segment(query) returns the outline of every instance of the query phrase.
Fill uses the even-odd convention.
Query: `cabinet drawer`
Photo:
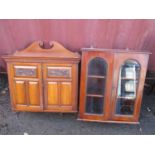
[[[59,78],[57,77],[70,78],[71,76],[71,67],[53,67],[49,66],[51,67],[47,67],[47,77],[56,77]]]
[[[37,77],[38,76],[37,67],[38,66],[24,66],[20,65],[22,66],[16,65],[14,65],[14,76],[17,77]]]

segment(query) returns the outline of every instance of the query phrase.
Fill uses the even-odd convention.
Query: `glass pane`
[[[87,88],[87,94],[99,94],[103,95],[104,93],[105,83],[105,79],[99,78],[89,78],[88,76],[88,80],[87,78],[88,82],[87,85],[88,83]]]
[[[88,97],[87,95],[86,104],[86,113],[98,114],[102,114],[103,112],[103,98],[95,97]]]
[[[116,114],[128,115],[132,115],[134,111],[134,104],[135,100],[122,98],[118,98],[117,101]]]
[[[87,90],[86,88],[87,93],[86,102],[86,113],[101,114],[103,113],[104,101],[104,96],[106,77],[107,64],[106,63],[104,60],[105,59],[99,58],[98,57],[93,59],[89,62],[88,67],[87,84]]]
[[[98,58],[95,58],[89,62],[88,69],[88,75],[96,75],[105,76],[106,74],[107,65],[105,61],[101,58],[97,57]]]
[[[126,62],[121,68],[121,77],[128,78],[132,78],[130,79],[134,78],[138,79],[139,77],[140,71],[140,67],[138,63],[136,61],[132,60],[130,60],[126,61]]]
[[[138,83],[140,72],[140,64],[133,60],[129,60],[125,62],[121,67],[119,78],[117,94],[116,109],[116,114],[125,115],[133,115],[135,102],[136,96],[136,94]]]

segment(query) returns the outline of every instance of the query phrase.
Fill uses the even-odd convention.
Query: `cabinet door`
[[[58,105],[58,82],[54,82],[48,81],[47,84],[47,106]]]
[[[110,115],[110,102],[111,96],[110,98],[111,92],[112,81],[113,61],[113,56],[111,53],[103,52],[94,52],[88,51],[90,52],[85,52],[82,56],[81,82],[80,89],[80,113],[79,115],[80,119],[103,121],[109,119]]]
[[[72,108],[72,86],[71,82],[55,81],[46,81],[45,84],[45,110],[54,111],[60,111],[71,110]]]
[[[75,72],[72,72],[76,69],[70,64],[52,64],[48,63],[50,64],[44,64],[43,66],[44,76],[43,74],[45,86],[44,92],[45,104],[45,111],[65,112],[71,112],[74,110],[72,106],[76,103],[72,103],[73,99],[77,96],[74,96],[72,89],[73,85],[73,81],[75,84],[75,77],[73,80],[73,77],[77,75],[76,74]],[[76,75],[73,75],[74,74]]]
[[[42,88],[41,69],[40,64],[36,64],[22,63],[8,64],[9,76],[10,91],[13,108],[14,110],[29,111],[41,111],[43,110],[42,93]]]
[[[66,105],[71,105],[72,103],[71,104],[72,91],[72,87],[71,82],[61,82],[60,86],[60,90],[61,94],[60,95],[60,104],[66,106],[64,105],[68,106]]]
[[[17,80],[14,82],[15,90],[14,88],[15,98],[15,104],[18,105],[26,105],[26,82],[25,81]]]
[[[39,86],[39,82],[37,81],[29,81],[27,82],[28,86],[28,94],[27,92],[29,106],[40,106],[40,95],[41,95],[39,91],[40,87]]]
[[[146,56],[142,54],[137,54],[121,53],[117,53],[115,56],[114,82],[113,85],[113,99],[112,106],[113,104],[112,111],[112,119],[115,121],[121,121],[138,123],[138,119],[139,115],[143,89],[147,65],[148,58],[147,54]]]
[[[13,94],[14,98],[14,102],[15,110],[35,111],[42,110],[42,106],[41,99],[42,98],[40,92],[40,85],[38,81],[31,80],[17,79],[19,80],[14,80],[14,84],[13,82],[14,88],[14,92]]]

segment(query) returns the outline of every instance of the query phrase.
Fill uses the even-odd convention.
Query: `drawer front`
[[[22,66],[14,65],[14,76],[17,77],[38,77],[37,66],[24,66],[20,65]]]
[[[51,67],[47,67],[47,77],[58,77],[56,78],[60,77],[61,79],[61,77],[66,78],[70,78],[71,76],[71,67],[53,67],[49,66]]]

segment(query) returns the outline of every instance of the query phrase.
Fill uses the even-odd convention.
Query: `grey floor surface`
[[[127,135],[136,135],[155,134],[155,94],[150,96],[144,95],[140,119],[140,125],[113,124],[103,123],[89,122],[77,121],[77,114],[70,114],[48,113],[41,113],[19,112],[14,112],[11,110],[9,94],[7,90],[5,94],[0,94],[0,134],[3,135],[3,134],[8,135],[21,135],[25,134],[36,135],[50,135],[48,134],[55,135]]]

